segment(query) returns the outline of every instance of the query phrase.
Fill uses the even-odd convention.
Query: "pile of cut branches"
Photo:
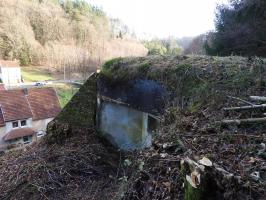
[[[62,145],[46,145],[43,141],[32,146],[28,146],[26,150],[10,152],[0,158],[0,199],[6,200],[11,199],[109,199],[116,189],[117,185],[112,177],[116,176],[119,155],[107,142],[106,144],[91,130],[77,130],[72,138],[70,138]]]

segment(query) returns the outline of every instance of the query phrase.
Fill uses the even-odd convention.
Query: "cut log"
[[[234,99],[239,101],[250,105],[255,105],[253,104],[252,103],[245,100],[241,99],[237,97],[230,96],[226,96],[229,98]]]
[[[230,125],[231,124],[239,125],[242,124],[257,123],[266,123],[266,117],[262,117],[264,118],[256,118],[240,119],[226,120],[222,120],[222,124]]]
[[[253,105],[247,106],[235,107],[223,108],[224,111],[239,111],[246,110],[261,109],[266,109],[266,104],[262,104],[260,105]]]
[[[250,96],[250,99],[255,101],[266,102],[266,97],[260,96]]]
[[[181,172],[184,182],[185,191],[184,200],[204,200],[205,198],[204,193],[205,187],[204,180],[204,176],[202,181],[201,177],[201,173],[204,173],[204,166],[202,166],[196,162],[191,159],[188,157],[181,161]]]

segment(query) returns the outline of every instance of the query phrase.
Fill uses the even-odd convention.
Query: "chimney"
[[[25,96],[28,96],[28,88],[24,88],[23,91]]]
[[[2,83],[0,83],[0,92],[2,90],[6,90],[5,85]]]

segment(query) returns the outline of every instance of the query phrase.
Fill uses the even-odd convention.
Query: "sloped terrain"
[[[27,150],[23,151],[11,152],[5,156],[0,158],[0,165],[1,169],[0,174],[0,199],[94,199],[108,199],[111,194],[116,190],[116,184],[113,184],[114,180],[112,177],[116,177],[119,155],[116,151],[99,139],[92,130],[77,130],[74,137],[66,141],[64,145],[52,145],[48,146],[43,142],[27,147]]]
[[[241,125],[234,124],[229,126],[221,122],[225,119],[239,119],[261,117],[266,110],[257,110],[253,112],[224,112],[223,107],[241,106],[247,104],[240,100],[250,101],[248,97],[252,95],[265,96],[266,88],[266,71],[265,60],[257,58],[225,57],[155,57],[115,59],[105,63],[98,77],[114,85],[121,85],[131,80],[155,80],[162,84],[169,92],[168,105],[162,118],[161,126],[154,138],[152,148],[138,152],[122,153],[112,148],[106,141],[91,130],[80,129],[71,129],[72,133],[63,136],[60,144],[42,142],[31,147],[25,151],[9,153],[0,158],[0,191],[1,189],[0,199],[108,199],[260,199],[264,199],[266,188],[266,168],[265,147],[266,141],[265,124],[257,123]],[[182,167],[183,160],[188,158],[198,161],[204,157],[208,158],[214,164],[208,173],[210,178],[206,191],[193,197],[192,188],[188,188]],[[215,166],[222,174],[212,170]],[[81,91],[86,95],[86,86]],[[61,135],[56,135],[58,142]],[[80,106],[77,101],[73,105]],[[85,95],[78,95],[79,99]],[[68,121],[65,115],[64,122]]]

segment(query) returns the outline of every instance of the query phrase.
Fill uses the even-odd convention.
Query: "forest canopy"
[[[250,56],[254,55],[259,56],[266,56],[266,0],[231,0],[229,5],[220,5],[217,7],[216,20],[215,19],[216,27],[216,32],[209,34],[208,39],[205,44],[205,48],[208,55],[218,55],[222,56],[231,55],[235,55]]]

